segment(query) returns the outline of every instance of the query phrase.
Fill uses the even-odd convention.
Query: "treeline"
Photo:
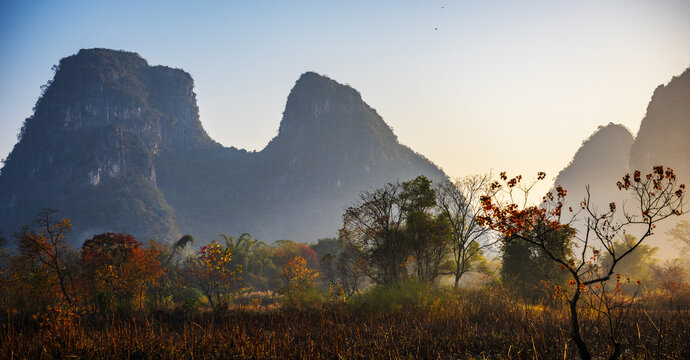
[[[39,214],[32,226],[25,226],[17,234],[18,248],[15,254],[6,248],[2,248],[0,268],[0,290],[4,295],[0,300],[2,311],[9,315],[28,315],[59,311],[80,312],[105,315],[138,311],[167,311],[196,312],[207,307],[215,310],[226,309],[233,303],[250,301],[251,297],[243,296],[253,292],[261,295],[261,301],[271,303],[291,296],[291,291],[312,290],[317,299],[320,295],[315,286],[318,275],[319,264],[317,252],[306,245],[285,240],[269,245],[244,234],[236,238],[223,234],[216,240],[194,251],[194,238],[187,234],[172,244],[153,240],[143,243],[130,235],[119,233],[103,233],[86,240],[80,249],[74,249],[67,243],[67,236],[71,229],[70,219],[56,217],[56,211],[47,209]],[[325,239],[312,246],[320,250],[336,243],[336,239]]]
[[[232,306],[303,308],[336,301],[343,302],[373,285],[386,287],[412,280],[432,286],[451,284],[457,288],[467,272],[483,273],[484,281],[509,287],[518,296],[533,302],[557,300],[557,289],[568,285],[569,277],[544,248],[523,239],[506,240],[506,235],[479,221],[485,210],[481,200],[495,187],[489,174],[435,183],[422,176],[406,182],[390,183],[371,191],[364,191],[343,216],[343,225],[338,238],[321,239],[311,245],[281,239],[270,246],[246,233],[237,237],[221,234],[218,239],[202,246],[188,234],[172,244],[153,240],[143,243],[126,234],[103,233],[86,240],[80,249],[72,249],[65,240],[72,226],[69,219],[57,217],[56,211],[46,209],[39,214],[32,226],[25,226],[16,235],[19,249],[14,253],[2,248],[0,269],[0,288],[5,295],[0,300],[3,311],[8,314],[38,314],[60,306],[96,314],[108,314],[135,311],[169,311],[192,312],[204,309],[225,310]],[[659,264],[653,258],[657,249],[640,243],[633,254],[617,264],[618,272],[627,278],[642,279],[644,288],[683,304],[687,291],[685,264],[677,260]],[[572,257],[575,231],[565,227],[544,237],[547,244],[560,244],[563,257]],[[613,247],[619,254],[637,242],[630,234],[613,241]],[[681,240],[687,223],[681,223],[674,231]],[[609,253],[599,259],[603,267],[612,262]],[[484,257],[487,251],[494,257],[489,260]]]

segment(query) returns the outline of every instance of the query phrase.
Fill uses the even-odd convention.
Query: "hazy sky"
[[[358,89],[367,103],[379,112],[404,143],[438,164],[452,177],[493,169],[531,174],[544,169],[550,179],[567,164],[584,139],[600,125],[620,122],[636,134],[653,90],[690,66],[690,1],[583,0],[571,1],[292,1],[17,1],[0,0],[0,158],[7,157],[23,120],[29,116],[43,84],[52,77],[51,66],[82,48],[103,47],[137,52],[151,63],[183,68],[194,77],[202,123],[211,136],[224,145],[260,151],[277,132],[288,93],[302,72],[315,71]]]

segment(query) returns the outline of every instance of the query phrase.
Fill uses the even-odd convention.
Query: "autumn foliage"
[[[232,268],[231,263],[232,257],[232,253],[230,249],[222,247],[218,242],[214,241],[208,245],[202,247],[197,253],[197,257],[188,257],[187,262],[190,271],[193,277],[192,281],[200,288],[213,308],[221,306],[227,306],[232,285],[235,280],[239,280],[242,269],[241,265]]]
[[[285,297],[284,305],[289,308],[303,308],[311,306],[320,301],[320,297],[315,287],[314,281],[319,277],[318,271],[308,268],[306,259],[300,256],[295,256],[286,263],[283,268],[283,274],[287,283],[280,291]]]
[[[144,297],[147,289],[162,275],[163,271],[158,257],[161,251],[160,246],[152,242],[146,248],[129,234],[103,233],[86,241],[82,247],[81,258],[92,294],[95,294],[94,301],[101,310],[109,309],[113,306],[127,309],[135,305],[140,309],[143,307]]]

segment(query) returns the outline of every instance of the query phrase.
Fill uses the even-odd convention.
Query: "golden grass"
[[[101,319],[94,317],[81,317],[69,328],[62,327],[58,333],[40,325],[34,320],[17,318],[3,321],[0,327],[0,359],[45,359],[60,358],[105,359],[141,358],[200,359],[274,359],[281,358],[304,359],[523,359],[577,359],[576,351],[569,339],[568,316],[563,309],[524,306],[500,293],[492,293],[487,290],[456,294],[429,308],[407,309],[390,313],[352,311],[342,305],[304,312],[274,311],[255,312],[232,311],[222,315],[207,313],[189,317],[170,313],[142,314]],[[631,312],[623,329],[624,358],[655,359],[690,359],[690,314],[686,311],[646,311],[639,309]],[[605,337],[591,319],[584,319],[583,333],[594,354],[607,355],[609,351]]]

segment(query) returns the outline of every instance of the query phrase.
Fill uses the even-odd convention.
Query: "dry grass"
[[[310,359],[367,358],[394,359],[576,359],[577,355],[568,335],[567,314],[561,310],[539,307],[524,306],[499,293],[474,291],[450,296],[443,300],[418,309],[408,309],[392,313],[354,312],[343,306],[304,312],[269,311],[261,312],[234,311],[221,315],[204,314],[188,317],[164,313],[104,319],[84,317],[57,333],[39,325],[37,321],[30,319],[5,320],[0,327],[0,358],[17,359],[44,359],[73,357],[87,359],[157,358],[192,359],[248,358],[261,359],[288,358]],[[623,357],[639,359],[690,359],[690,314],[686,311],[645,311],[641,309],[632,312],[625,325]],[[591,320],[584,320],[583,332],[594,354],[609,354],[605,337],[597,331]]]

